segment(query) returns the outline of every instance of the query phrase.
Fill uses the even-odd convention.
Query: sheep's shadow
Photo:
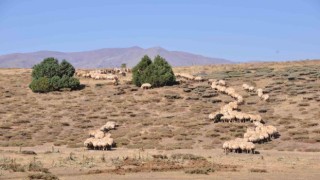
[[[255,151],[254,154],[262,154],[258,151]]]
[[[274,136],[274,139],[277,139],[281,137],[280,133],[276,133]]]

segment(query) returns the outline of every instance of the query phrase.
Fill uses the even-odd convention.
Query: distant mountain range
[[[0,68],[30,68],[34,65],[38,63],[47,57],[54,57],[60,60],[65,59],[71,63],[77,68],[93,68],[116,67],[120,67],[122,63],[126,63],[128,67],[132,67],[137,64],[144,55],[148,55],[152,59],[158,54],[163,57],[173,66],[187,66],[196,65],[219,64],[225,64],[232,63],[231,61],[220,58],[214,58],[206,57],[185,52],[177,51],[170,51],[160,47],[156,47],[144,49],[136,46],[132,47],[126,48],[106,48],[97,50],[77,52],[68,52],[46,51],[42,51],[27,53],[16,53],[4,55],[0,55]]]

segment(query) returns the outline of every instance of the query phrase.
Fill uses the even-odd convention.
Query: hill
[[[218,58],[214,58],[206,57],[185,52],[177,51],[170,51],[160,47],[156,47],[145,49],[135,46],[134,47],[124,48],[106,48],[97,50],[77,52],[68,52],[46,51],[42,51],[27,53],[18,53],[3,55],[0,56],[0,68],[31,68],[34,64],[38,63],[42,60],[47,57],[54,57],[60,59],[66,59],[70,62],[77,68],[91,68],[114,67],[120,67],[121,63],[126,63],[128,67],[132,67],[140,60],[142,56],[146,54],[152,58],[158,54],[167,59],[171,65],[176,66],[206,65],[209,64],[228,64],[233,62],[224,59]]]

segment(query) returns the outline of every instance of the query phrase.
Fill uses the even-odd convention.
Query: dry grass
[[[138,148],[176,149],[205,147],[210,148],[220,148],[221,144],[219,142],[241,136],[249,124],[244,125],[230,124],[213,124],[207,119],[208,114],[219,109],[224,104],[233,100],[229,97],[216,92],[205,83],[198,83],[184,84],[144,91],[131,85],[124,84],[116,87],[106,84],[103,80],[99,81],[88,79],[80,79],[87,87],[80,91],[64,92],[56,92],[45,94],[34,94],[28,88],[28,84],[31,80],[30,75],[31,70],[19,69],[2,69],[0,79],[1,84],[0,91],[1,102],[0,107],[1,120],[0,127],[0,146],[31,146],[52,143],[57,146],[66,145],[70,147],[81,147],[89,129],[97,128],[107,121],[112,120],[122,125],[111,133],[118,142],[118,147]],[[260,113],[267,123],[276,126],[280,130],[281,136],[278,140],[270,142],[274,144],[273,148],[285,149],[290,143],[296,143],[298,149],[314,149],[320,148],[317,139],[313,140],[318,134],[319,124],[315,121],[319,116],[317,109],[320,105],[318,100],[320,86],[319,73],[320,65],[318,61],[307,62],[252,64],[228,65],[221,65],[205,67],[186,67],[173,69],[178,72],[187,72],[195,74],[204,71],[208,78],[224,78],[231,87],[239,87],[245,82],[262,88],[270,94],[271,101],[266,103],[259,100],[256,95],[247,93],[239,89],[240,94],[246,97],[246,103],[240,107],[243,112]],[[306,147],[305,143],[311,145]]]
[[[232,100],[231,98],[214,91],[205,83],[193,83],[153,89],[145,91],[130,85],[124,84],[116,87],[106,84],[102,81],[96,81],[89,79],[80,79],[87,86],[83,90],[68,92],[56,92],[45,94],[35,94],[28,89],[28,85],[31,80],[30,70],[22,69],[0,69],[0,146],[32,146],[52,143],[57,146],[81,147],[89,129],[96,129],[109,120],[118,122],[122,126],[111,132],[117,143],[118,147],[153,149],[161,149],[220,148],[222,141],[241,136],[249,124],[213,124],[207,119],[208,114],[219,109],[222,105]],[[267,123],[278,127],[281,135],[279,139],[270,142],[270,149],[293,150],[319,150],[320,128],[317,122],[320,114],[317,107],[320,107],[320,65],[319,61],[306,61],[302,62],[228,65],[186,67],[174,68],[175,72],[187,72],[195,74],[202,72],[206,73],[208,78],[224,78],[231,87],[240,87],[245,82],[262,88],[269,93],[271,98],[271,102],[262,102],[253,94],[246,93],[239,88],[239,93],[246,97],[246,103],[240,107],[242,111],[252,113],[260,113]]]

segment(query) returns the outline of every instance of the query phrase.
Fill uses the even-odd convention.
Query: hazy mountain
[[[47,57],[54,57],[60,60],[65,59],[72,63],[75,67],[80,68],[91,68],[114,67],[120,67],[121,63],[126,63],[129,68],[133,66],[144,56],[142,55],[147,55],[153,59],[157,54],[163,57],[173,66],[189,66],[194,65],[217,64],[225,64],[233,62],[223,59],[219,58],[211,58],[180,51],[169,51],[160,47],[156,47],[145,49],[134,46],[136,47],[124,48],[106,48],[97,50],[77,52],[67,52],[45,51],[41,51],[29,53],[18,53],[3,55],[0,56],[0,68],[31,68],[34,64],[38,63],[42,60]]]

